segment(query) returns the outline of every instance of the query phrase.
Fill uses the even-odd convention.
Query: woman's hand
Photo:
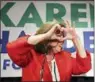
[[[56,40],[60,41],[69,40],[74,40],[78,38],[78,36],[76,32],[74,27],[71,27],[68,21],[65,21],[66,27],[67,28],[62,27],[58,24],[56,24],[46,33],[46,37],[47,36],[49,40]],[[56,32],[58,29],[60,32],[58,35]],[[63,34],[62,35],[62,33],[63,33]],[[64,36],[63,37],[63,35],[64,35]]]
[[[64,28],[65,35],[64,40],[68,40],[66,39],[70,40],[74,40],[78,38],[78,36],[76,32],[74,27],[71,27],[68,21],[65,21],[66,27],[67,28]]]
[[[56,32],[57,30],[62,31],[63,31],[63,29],[59,24],[55,24],[46,34],[47,38],[50,40],[60,40],[64,38],[62,36],[62,38],[56,34]]]
[[[80,57],[85,58],[87,57],[86,54],[85,50],[82,44],[81,43],[81,42],[75,30],[75,28],[72,28],[67,20],[66,22],[65,20],[66,28],[64,28],[65,33],[66,31],[66,35],[64,39],[64,40],[68,39],[72,40],[80,56]]]

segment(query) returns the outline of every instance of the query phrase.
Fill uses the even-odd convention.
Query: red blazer
[[[7,50],[10,57],[13,61],[14,62],[21,67],[22,67],[22,81],[40,81],[40,70],[42,69],[42,65],[44,57],[44,55],[38,53],[34,50],[34,46],[27,43],[27,40],[28,36],[24,36],[26,37],[22,37],[13,42],[7,44]],[[84,73],[88,72],[91,68],[91,60],[90,55],[86,50],[87,56],[86,58],[81,58],[77,52],[76,54],[76,58],[72,58],[70,53],[66,51],[63,50],[63,51],[56,54],[55,55],[55,59],[58,69],[61,82],[62,81],[70,81],[71,75],[74,74],[75,74],[75,75]],[[44,81],[52,81],[52,77],[49,69],[47,61],[46,61],[44,65],[44,70],[43,77]]]

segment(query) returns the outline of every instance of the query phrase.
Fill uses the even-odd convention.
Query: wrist
[[[74,44],[78,44],[80,40],[80,38],[78,36],[72,39],[72,40]]]
[[[78,35],[76,36],[71,40],[73,41],[80,40],[80,38]]]
[[[45,39],[48,40],[51,38],[50,34],[49,33],[45,33]]]
[[[31,37],[32,36],[28,37],[27,42],[29,44],[31,44]]]

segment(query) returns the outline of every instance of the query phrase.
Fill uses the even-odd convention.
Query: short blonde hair
[[[58,21],[54,20],[51,22],[47,22],[42,25],[37,31],[35,35],[39,34],[43,34],[49,31],[54,25],[60,23]]]

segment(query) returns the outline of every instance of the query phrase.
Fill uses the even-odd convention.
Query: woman
[[[77,75],[88,72],[91,68],[91,60],[89,52],[84,49],[77,34],[76,35],[75,29],[71,27],[68,21],[64,21],[66,22],[63,24],[59,24],[58,22],[54,21],[53,22],[44,24],[42,26],[42,28],[41,28],[37,31],[35,35],[28,35],[20,38],[15,41],[12,42],[7,44],[7,47],[8,53],[10,57],[13,61],[14,62],[21,67],[22,67],[22,81],[30,81],[28,82],[35,81],[62,81],[66,82],[70,81],[71,76],[72,74]],[[64,50],[62,50],[62,46],[65,40],[69,40],[67,39],[72,40],[76,48],[76,58],[72,57],[71,58],[71,53]]]

